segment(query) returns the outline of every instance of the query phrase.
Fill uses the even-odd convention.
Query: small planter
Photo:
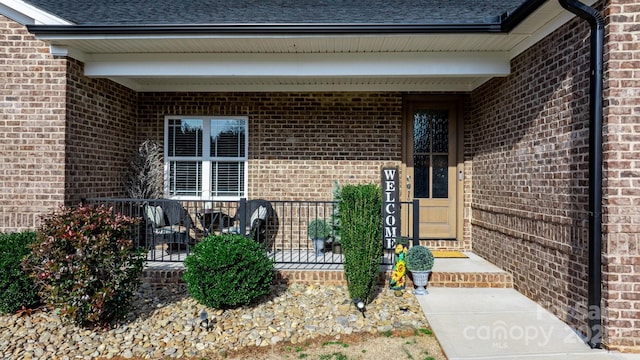
[[[407,251],[406,260],[406,266],[409,271],[411,271],[413,282],[416,287],[413,293],[417,295],[424,295],[428,294],[426,287],[434,262],[434,258],[432,253],[426,246],[417,245],[412,247]]]
[[[315,251],[315,255],[316,257],[323,256],[323,252],[325,243],[325,239],[323,238],[315,238],[313,239],[312,239],[314,246]]]
[[[316,219],[310,222],[307,229],[309,237],[312,241],[314,246],[315,252],[316,257],[323,255],[323,251],[325,247],[325,242],[327,238],[331,235],[331,228],[326,221],[320,218],[316,218]]]
[[[411,271],[413,282],[416,287],[413,292],[416,295],[428,295],[426,288],[431,271],[417,271],[413,270],[415,271]]]
[[[333,253],[338,254],[342,254],[342,247],[340,243],[334,243],[333,246],[333,250],[332,248]]]

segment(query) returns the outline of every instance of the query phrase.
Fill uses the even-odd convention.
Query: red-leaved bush
[[[49,307],[59,309],[62,316],[80,325],[104,325],[127,314],[134,296],[140,285],[140,278],[144,262],[144,254],[136,249],[131,237],[131,230],[138,220],[113,213],[112,209],[104,207],[79,206],[74,208],[63,208],[44,219],[31,252],[23,261],[23,269],[33,278],[40,289],[40,296]]]

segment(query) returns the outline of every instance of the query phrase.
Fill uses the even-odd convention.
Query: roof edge
[[[540,7],[549,0],[528,0],[522,4],[511,13],[504,16],[501,23],[502,31],[505,32],[509,32],[517,26],[530,15]]]
[[[71,25],[72,23],[54,14],[20,0],[3,0],[0,4],[0,14],[4,15],[13,20],[23,25],[36,24],[46,24],[67,25]]]
[[[512,12],[496,17],[494,21],[481,24],[393,24],[371,23],[353,23],[349,24],[329,23],[308,24],[284,23],[245,24],[241,23],[219,24],[197,24],[165,25],[160,24],[140,25],[118,25],[96,24],[92,25],[52,24],[45,25],[37,24],[27,25],[29,31],[40,37],[73,36],[90,36],[101,35],[124,36],[130,35],[163,36],[169,35],[173,36],[200,35],[232,35],[236,34],[247,35],[336,35],[397,34],[444,34],[467,33],[506,33],[512,30],[548,0],[527,0]]]
[[[399,34],[403,33],[418,34],[441,33],[498,33],[503,31],[500,23],[490,23],[488,24],[395,24],[391,25],[387,24],[223,24],[201,25],[68,25],[28,25],[28,30],[36,35],[45,37],[52,36],[70,36],[112,35],[116,36],[137,35],[190,35],[199,34],[224,35],[241,34],[245,35],[260,34],[275,35],[280,34],[295,35],[384,34]]]

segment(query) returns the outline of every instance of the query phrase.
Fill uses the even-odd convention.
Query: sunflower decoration
[[[405,257],[408,250],[404,244],[397,244],[395,248],[395,252],[396,256],[395,263],[391,274],[390,283],[390,288],[393,290],[401,290],[405,289],[406,283],[405,285],[406,265]]]

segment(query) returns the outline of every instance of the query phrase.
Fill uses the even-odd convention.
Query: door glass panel
[[[448,198],[448,155],[433,155],[433,173],[432,171],[433,178],[432,180],[433,186],[432,198]]]
[[[414,197],[421,198],[448,198],[448,161],[449,135],[448,131],[449,121],[449,114],[448,110],[431,109],[415,110],[413,125],[413,141],[414,149],[413,153],[414,169]]]
[[[429,113],[422,111],[417,111],[414,115],[414,153],[428,153],[430,150],[430,127],[431,123]]]
[[[416,180],[415,185],[414,196],[420,198],[429,198],[429,179],[430,155],[415,155],[414,158],[414,175]]]
[[[433,132],[432,130],[433,145],[432,152],[443,153],[448,153],[448,111],[444,110],[431,110],[432,120],[432,124]]]

